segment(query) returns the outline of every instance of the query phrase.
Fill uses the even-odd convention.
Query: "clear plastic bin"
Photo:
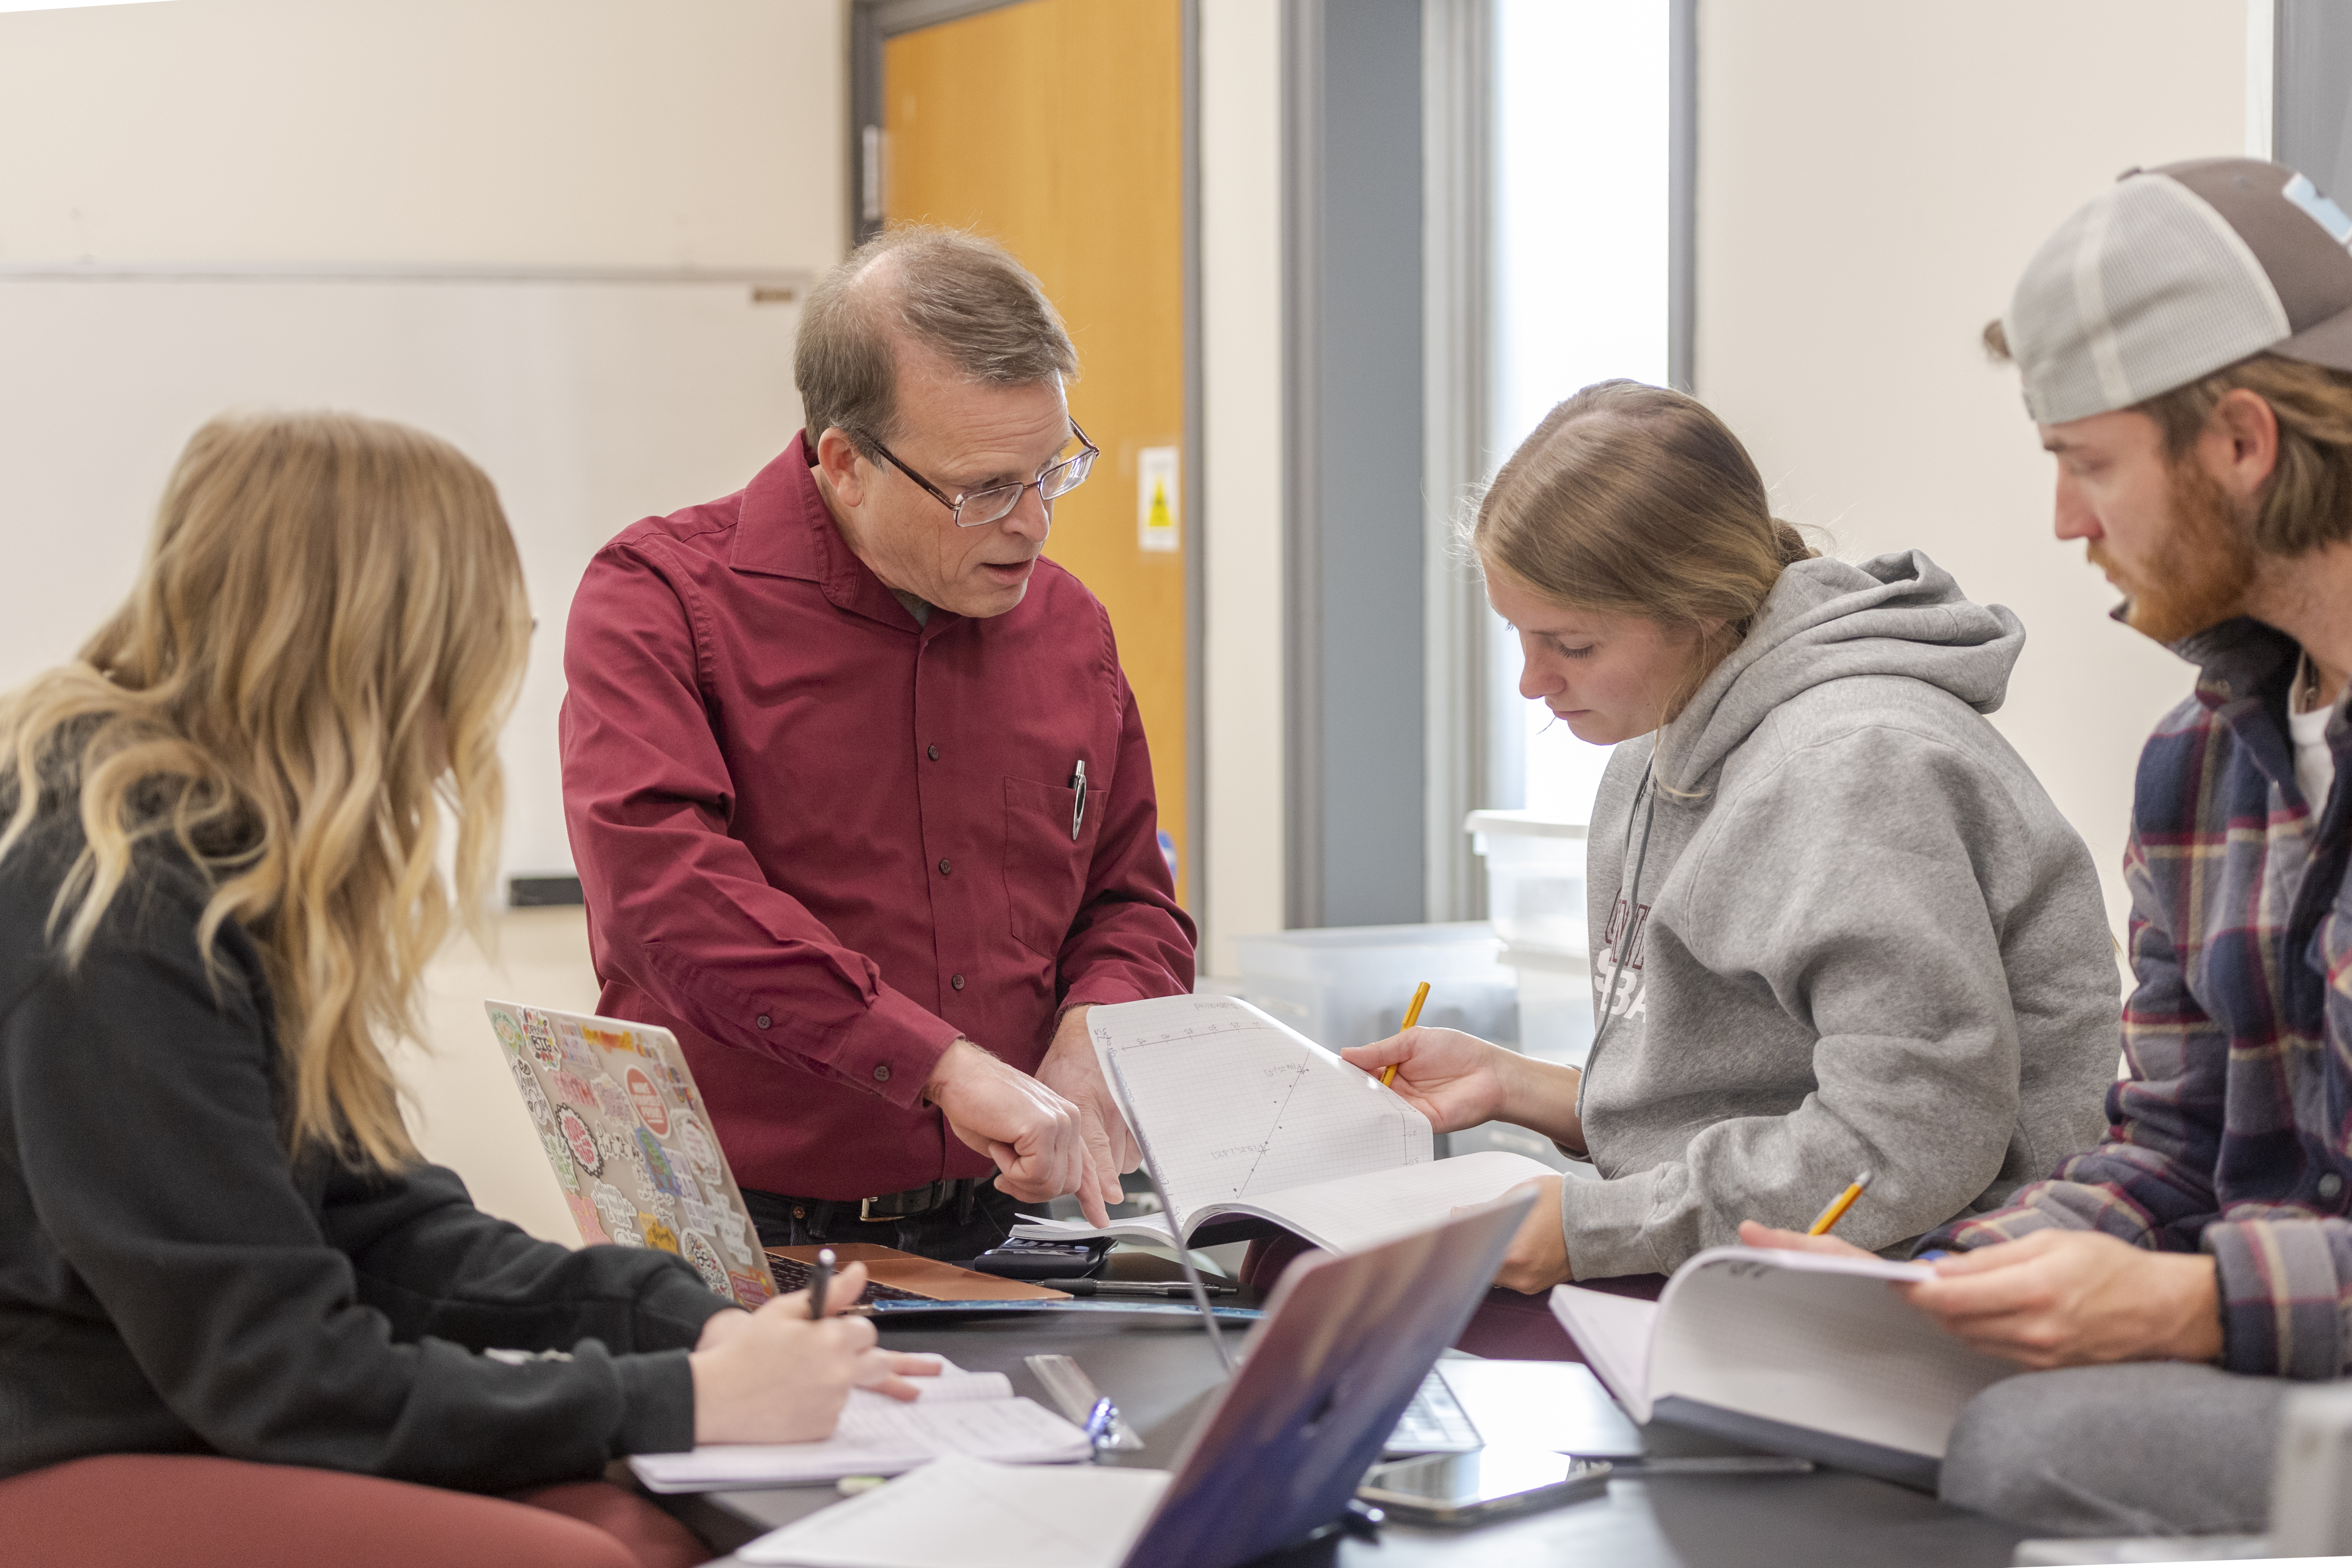
[[[1490,917],[1496,935],[1511,947],[1583,961],[1587,955],[1586,870],[1586,826],[1547,819],[1524,811],[1484,810],[1470,813],[1465,825],[1486,864]]]
[[[1563,1065],[1581,1067],[1591,1048],[1595,1031],[1593,994],[1588,962],[1580,956],[1574,958],[1514,947],[1506,949],[1501,960],[1515,973],[1519,1016],[1519,1048],[1524,1054]]]
[[[1292,931],[1236,939],[1242,974],[1237,994],[1333,1051],[1395,1034],[1417,984],[1426,979],[1433,986],[1419,1021],[1424,1026],[1461,1028],[1492,1040],[1513,1043],[1518,1035],[1517,977],[1496,960],[1501,946],[1490,923],[1483,921]]]

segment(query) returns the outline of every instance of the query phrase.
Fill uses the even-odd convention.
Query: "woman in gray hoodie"
[[[2116,1061],[2119,984],[2091,857],[2025,764],[1983,716],[1999,708],[2024,633],[2011,611],[1969,602],[1949,575],[1916,551],[1854,564],[1819,557],[1770,513],[1760,477],[1738,439],[1702,405],[1673,392],[1619,380],[1590,386],[1556,408],[1496,477],[1471,534],[1495,608],[1518,630],[1526,663],[1520,687],[1590,743],[1617,743],[1595,804],[1587,872],[1597,1038],[1582,1070],[1532,1059],[1455,1031],[1423,1027],[1344,1055],[1367,1069],[1399,1065],[1395,1085],[1445,1131],[1502,1118],[1548,1135],[1602,1180],[1556,1179],[1508,1255],[1499,1282],[1529,1292],[1564,1280],[1666,1273],[1706,1247],[1734,1244],[1742,1218],[1800,1230],[1862,1170],[1874,1178],[1839,1234],[1884,1250],[2003,1197],[2097,1135]]]

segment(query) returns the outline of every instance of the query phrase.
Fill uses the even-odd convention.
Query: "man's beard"
[[[2192,459],[2174,465],[2172,524],[2138,574],[2124,579],[2095,541],[2087,547],[2088,560],[2115,575],[2126,595],[2126,624],[2159,643],[2170,645],[2239,615],[2256,572],[2256,553],[2244,538],[2244,525],[2217,481]]]

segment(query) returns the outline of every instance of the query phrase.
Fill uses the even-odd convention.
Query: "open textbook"
[[[1932,1278],[1926,1265],[1788,1251],[1724,1247],[1704,1251],[1681,1266],[1655,1303],[1564,1285],[1552,1290],[1551,1307],[1594,1371],[1638,1422],[1661,1421],[1933,1490],[1952,1425],[1973,1394],[2021,1368],[1971,1352],[1904,1301],[1888,1283]]]
[[[835,1433],[824,1440],[778,1445],[708,1445],[685,1452],[635,1456],[629,1462],[638,1479],[653,1492],[668,1493],[831,1480],[852,1475],[896,1475],[954,1455],[980,1457],[1012,1464],[1065,1463],[1092,1457],[1092,1444],[1077,1427],[1033,1401],[1015,1395],[1004,1373],[967,1372],[942,1359],[939,1377],[912,1379],[921,1394],[910,1404],[864,1389],[852,1389]]]
[[[1188,995],[1094,1007],[1087,1017],[1095,1052],[1129,1126],[1154,1163],[1172,1213],[1122,1220],[1099,1229],[1076,1222],[1024,1218],[1015,1235],[1060,1238],[1107,1236],[1167,1247],[1179,1233],[1189,1240],[1207,1223],[1235,1216],[1268,1220],[1333,1253],[1357,1251],[1446,1220],[1454,1209],[1491,1201],[1522,1182],[1558,1173],[1532,1159],[1502,1152],[1484,1152],[1442,1162],[1433,1160],[1433,1129],[1420,1110],[1378,1080],[1236,997]]]

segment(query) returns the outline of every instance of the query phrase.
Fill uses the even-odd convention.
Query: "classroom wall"
[[[2050,534],[2053,468],[2022,410],[2013,372],[1987,364],[1978,342],[2036,246],[2061,219],[2127,167],[2247,150],[2249,6],[2208,0],[1980,0],[1966,7],[1889,5],[1879,0],[1708,1],[1700,6],[1696,388],[1748,442],[1788,520],[1821,527],[1848,558],[1916,546],[1952,572],[1973,598],[2009,605],[2024,621],[2029,639],[1997,723],[2091,846],[2118,931],[2127,909],[2119,876],[2137,750],[2158,715],[2189,693],[2190,667],[2105,617],[2115,596],[2101,576]]]
[[[838,258],[844,233],[844,43],[839,0],[177,0],[173,3],[0,15],[0,261],[373,262],[816,267]]]
[[[178,0],[173,3],[0,16],[0,263],[377,264],[822,268],[844,248],[845,34],[839,0]],[[427,1052],[401,1055],[415,1124],[426,1155],[457,1166],[484,1206],[554,1240],[577,1239],[479,1007],[488,994],[586,1009],[596,996],[579,910],[509,913],[497,964],[461,942],[436,964],[428,982]],[[40,636],[62,656],[89,633],[87,607],[75,599]],[[535,658],[557,658],[561,622],[538,637]]]
[[[1234,938],[1285,928],[1283,430],[1281,8],[1260,0],[1201,0],[1199,10],[1204,495],[1202,507],[1206,594],[1204,777],[1206,800],[1202,973],[1226,975],[1239,973]]]

